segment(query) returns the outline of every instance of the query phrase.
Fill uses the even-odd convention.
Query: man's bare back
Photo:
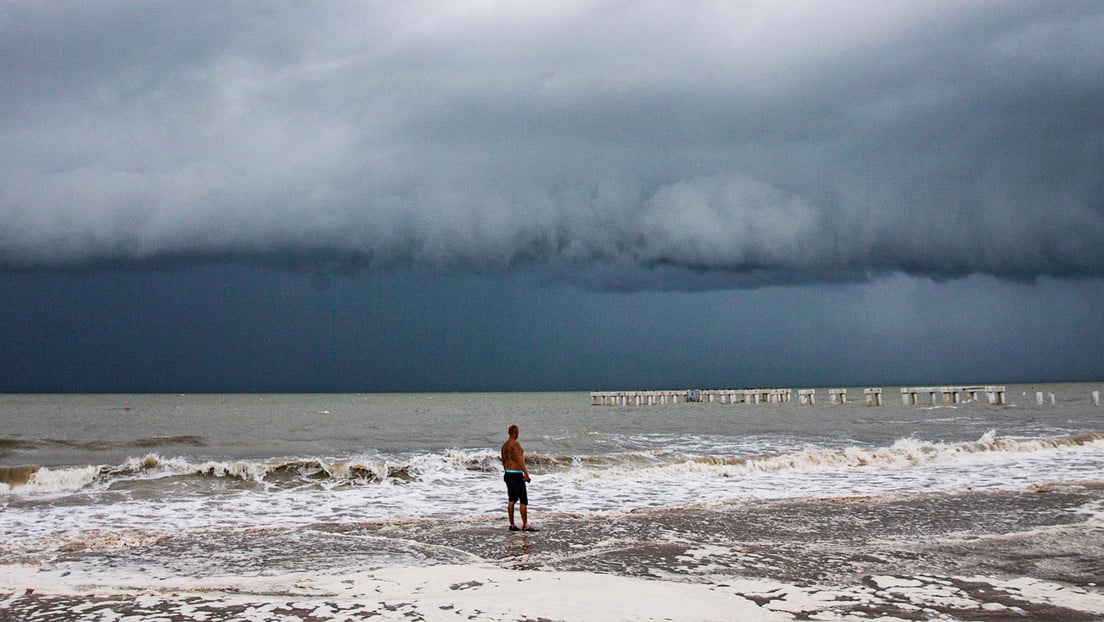
[[[515,437],[511,437],[502,445],[501,452],[501,459],[504,469],[516,471],[520,471],[524,474],[526,481],[530,481],[525,464],[524,455],[524,451],[522,447]]]

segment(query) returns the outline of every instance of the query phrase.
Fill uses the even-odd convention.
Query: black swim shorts
[[[526,484],[523,473],[518,473],[508,472],[504,474],[504,480],[507,486],[509,501],[513,502],[518,501],[524,505],[528,505],[527,498]]]

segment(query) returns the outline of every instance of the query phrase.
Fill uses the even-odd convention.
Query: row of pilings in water
[[[713,390],[695,389],[663,391],[591,391],[591,406],[640,406],[684,403],[759,404],[791,403],[796,392],[792,389],[735,389]],[[959,404],[967,401],[978,402],[983,394],[987,403],[991,405],[1007,405],[1005,385],[963,385],[957,386],[922,387],[900,387],[901,401],[905,405],[915,405],[929,401],[933,404]],[[882,406],[883,389],[879,387],[863,388],[863,397],[867,406]],[[848,390],[844,388],[829,388],[827,392],[829,404],[849,404]],[[814,405],[817,400],[817,389],[798,389],[796,393],[798,402],[802,405]],[[1100,406],[1100,391],[1092,391],[1093,405]],[[1038,404],[1044,404],[1044,394],[1038,391],[1036,398]],[[1049,393],[1050,404],[1055,404],[1054,393]]]

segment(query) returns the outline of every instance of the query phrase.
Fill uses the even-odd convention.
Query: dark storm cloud
[[[0,7],[0,263],[10,269],[64,268],[202,258],[358,266],[403,264],[484,269],[537,261],[602,288],[639,289],[692,278],[697,287],[747,287],[766,283],[835,282],[900,271],[939,278],[979,272],[1016,279],[1104,274],[1104,91],[1104,6],[1099,3],[723,3],[558,3],[552,6],[492,2],[239,5],[220,3],[16,3]]]

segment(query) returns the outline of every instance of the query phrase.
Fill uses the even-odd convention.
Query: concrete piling
[[[590,394],[592,406],[650,406],[697,402],[727,404],[787,404],[793,400],[794,389],[709,389],[634,391],[595,391]],[[983,393],[989,405],[1006,405],[1006,387],[1001,385],[919,387],[900,387],[902,405],[918,405],[921,395],[927,395],[931,404],[958,404],[968,401],[978,402]],[[866,406],[882,406],[883,389],[879,387],[870,387],[863,390]],[[829,388],[828,393],[831,405],[848,404],[847,388]],[[816,389],[798,389],[797,393],[799,405],[816,405]],[[1044,393],[1036,392],[1036,398],[1039,405],[1044,404]],[[1094,405],[1099,405],[1099,391],[1093,391]],[[1052,392],[1049,398],[1054,405],[1055,398]]]
[[[866,406],[882,406],[882,388],[866,388],[864,391]]]
[[[1056,405],[1056,398],[1055,393],[1051,392],[1046,393],[1044,398],[1044,393],[1039,390],[1036,394],[1036,401],[1037,405],[1042,406],[1044,405],[1045,401],[1049,401],[1052,406]]]
[[[903,405],[916,405],[919,401],[918,395],[927,394],[933,406],[939,403],[948,404],[958,404],[963,402],[966,395],[970,401],[978,401],[980,394],[985,393],[988,405],[1006,405],[1006,387],[1002,385],[986,385],[984,386],[954,386],[932,387],[904,387],[900,388]]]
[[[784,404],[792,401],[793,389],[775,389],[709,390],[691,389],[689,390],[647,391],[594,391],[590,392],[591,406],[627,406],[660,405],[697,402],[726,404],[753,403]],[[813,403],[813,390],[803,390],[802,399]]]

